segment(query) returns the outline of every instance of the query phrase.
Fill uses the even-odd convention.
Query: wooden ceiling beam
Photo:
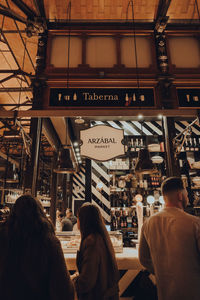
[[[4,6],[0,4],[0,14],[1,14],[7,17],[20,22],[26,24],[27,22],[27,20],[15,12],[11,10],[11,9]]]
[[[39,16],[46,19],[46,17],[44,5],[44,0],[33,0],[33,1],[35,5],[35,7],[37,11],[38,16]]]
[[[10,0],[27,16],[28,19],[33,20],[34,20],[35,17],[37,17],[36,13],[27,6],[26,3],[25,3],[21,0]]]

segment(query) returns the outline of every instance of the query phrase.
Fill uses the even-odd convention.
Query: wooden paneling
[[[196,19],[200,18],[198,16],[197,9],[195,6],[195,0],[172,0],[167,14],[170,18],[171,19],[183,19],[181,20],[188,19]],[[200,0],[197,0],[197,2],[200,10]]]
[[[131,6],[127,13],[127,7],[130,0],[72,0],[72,6],[71,17],[75,20],[107,20],[105,19],[114,20],[121,20],[132,19]],[[159,0],[134,0],[135,14],[135,19],[143,19],[153,20],[155,13]],[[63,0],[44,0],[46,12],[47,17],[51,19],[67,19],[67,6],[69,1]]]

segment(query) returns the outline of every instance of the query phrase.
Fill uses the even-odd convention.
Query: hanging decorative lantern
[[[145,149],[140,149],[138,154],[138,158],[135,167],[135,172],[139,174],[151,174],[157,172],[157,170],[154,165],[150,157],[150,153],[149,153],[148,149],[144,148]]]
[[[74,173],[75,171],[71,158],[71,149],[69,148],[62,148],[59,152],[58,156],[57,165],[55,169],[53,171],[56,173],[66,174],[69,173]]]

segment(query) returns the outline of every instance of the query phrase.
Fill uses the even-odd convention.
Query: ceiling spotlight
[[[79,148],[75,148],[75,152],[78,153],[79,152]]]
[[[142,119],[143,117],[143,115],[139,114],[138,117],[138,119]]]
[[[76,147],[80,146],[79,145],[79,143],[77,141],[72,144]]]
[[[162,113],[161,115],[160,113],[158,116],[159,119],[162,119],[163,117]]]
[[[80,125],[85,123],[85,121],[82,117],[78,117],[75,119],[75,123]]]

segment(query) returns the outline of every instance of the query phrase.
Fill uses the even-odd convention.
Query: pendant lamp
[[[59,150],[58,158],[56,168],[54,170],[55,173],[65,174],[70,173],[74,173],[75,171],[72,161],[71,156],[71,149],[69,148],[63,148]]]
[[[157,172],[157,170],[154,165],[150,157],[150,154],[148,149],[144,148],[145,149],[140,149],[138,153],[138,158],[135,167],[135,173],[140,174],[151,174]]]

